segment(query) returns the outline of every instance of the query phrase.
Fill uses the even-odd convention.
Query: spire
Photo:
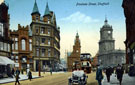
[[[35,1],[32,13],[30,14],[32,15],[36,13],[40,15],[38,8],[36,1],[36,0]]]
[[[106,15],[105,17],[105,21],[104,21],[106,25],[108,22]]]
[[[46,8],[44,14],[44,16],[50,14],[49,5],[48,7],[48,3],[47,1]]]
[[[77,30],[76,37],[76,38],[79,37],[78,31]]]

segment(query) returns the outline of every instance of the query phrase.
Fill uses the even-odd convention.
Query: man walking
[[[119,80],[120,84],[121,85],[123,75],[124,71],[122,67],[118,64],[117,68],[116,69],[117,79]]]
[[[20,85],[19,78],[19,74],[17,72],[16,77],[15,85],[17,85],[18,82],[18,85]]]
[[[110,82],[110,77],[112,73],[111,68],[109,66],[106,70],[106,73],[107,81]]]
[[[103,77],[102,70],[98,64],[98,67],[96,73],[96,80],[98,81],[98,85],[102,85],[102,82],[101,84]]]

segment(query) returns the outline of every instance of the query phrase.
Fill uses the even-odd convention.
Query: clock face
[[[77,49],[76,52],[79,52]]]
[[[112,31],[108,31],[108,34],[112,33],[110,32]]]

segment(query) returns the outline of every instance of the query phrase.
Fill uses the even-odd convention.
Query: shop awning
[[[15,64],[13,60],[12,60],[7,57],[0,56],[0,65],[4,65],[11,64]]]

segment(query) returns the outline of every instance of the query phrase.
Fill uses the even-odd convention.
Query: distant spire
[[[76,37],[79,37],[78,31],[77,29]]]
[[[48,7],[48,3],[47,1],[46,8],[44,14],[44,16],[50,14],[49,5]]]
[[[106,14],[105,17],[105,21],[104,21],[106,25],[108,22]]]
[[[36,0],[35,1],[32,13],[30,14],[35,14],[36,13],[40,15],[37,4]]]

